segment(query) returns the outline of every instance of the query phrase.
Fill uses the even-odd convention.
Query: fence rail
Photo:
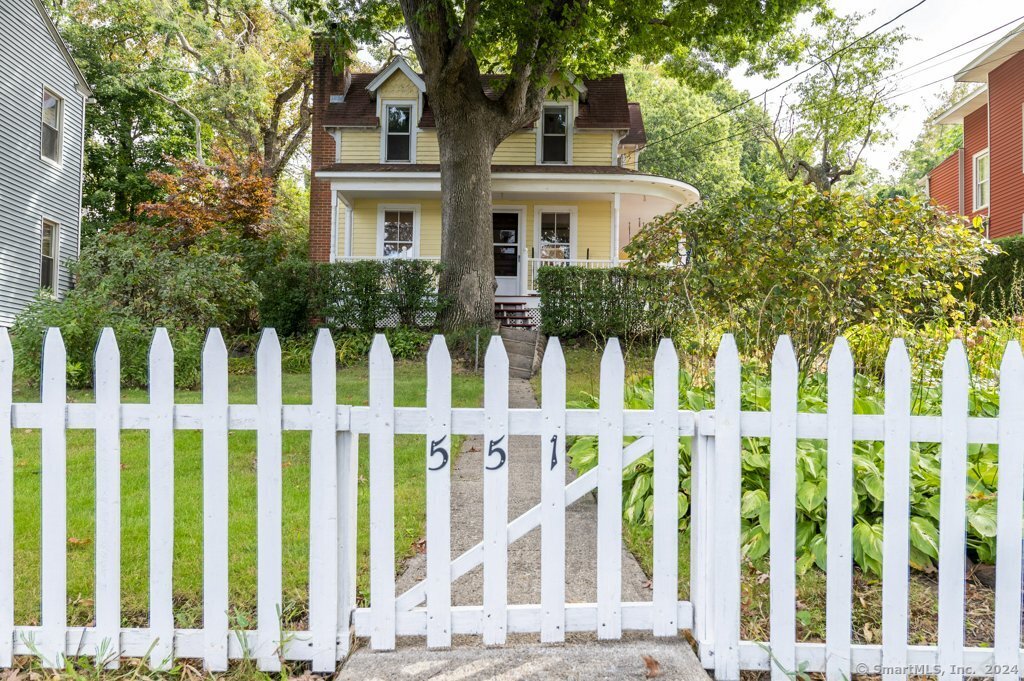
[[[65,353],[59,330],[47,332],[39,402],[13,403],[13,352],[5,330],[0,329],[0,668],[9,667],[15,655],[35,655],[47,666],[60,667],[65,656],[87,656],[113,668],[122,656],[145,657],[155,669],[168,668],[176,658],[200,658],[211,672],[225,669],[232,660],[251,656],[262,670],[277,671],[282,659],[308,661],[315,672],[331,671],[349,653],[351,634],[368,638],[372,649],[392,649],[398,636],[425,636],[427,647],[450,647],[454,635],[479,635],[486,644],[502,645],[510,633],[535,633],[544,642],[564,641],[567,632],[589,631],[606,640],[637,630],[670,637],[691,629],[703,663],[719,679],[735,681],[745,669],[771,670],[773,679],[789,679],[795,671],[824,672],[830,681],[883,670],[885,680],[932,672],[950,680],[973,674],[1017,679],[1024,657],[1021,647],[1021,550],[1024,507],[1024,359],[1016,342],[1007,347],[1001,374],[1000,415],[969,417],[967,359],[960,342],[951,344],[944,366],[942,416],[912,415],[910,362],[901,340],[893,342],[885,369],[885,414],[854,414],[853,360],[840,338],[828,363],[828,413],[799,413],[797,361],[787,338],[780,341],[772,366],[770,412],[741,409],[741,363],[732,337],[724,337],[716,360],[714,409],[696,412],[679,409],[679,362],[671,343],[663,340],[654,361],[654,407],[641,410],[624,408],[624,361],[617,342],[610,341],[601,360],[599,409],[566,408],[566,365],[557,339],[551,339],[542,367],[542,405],[537,410],[508,407],[508,360],[500,339],[492,338],[485,360],[485,399],[482,408],[451,408],[451,359],[441,336],[434,339],[427,357],[427,407],[394,407],[394,362],[382,335],[371,347],[368,407],[336,404],[335,346],[326,330],[319,333],[313,352],[311,401],[304,405],[282,405],[281,349],[273,329],[265,331],[257,352],[256,404],[228,403],[227,352],[219,331],[210,331],[204,351],[201,404],[174,404],[173,351],[166,330],[156,332],[150,354],[149,404],[121,404],[118,348],[112,332],[104,331],[96,352],[95,403],[67,403]],[[997,444],[1000,467],[994,647],[965,647],[964,584],[967,450],[971,444]],[[866,645],[851,642],[853,442],[879,440],[885,446],[882,644]],[[937,646],[908,645],[908,527],[910,511],[911,444],[937,441],[942,447],[939,547],[939,626]],[[796,642],[796,455],[800,439],[827,440],[826,642]],[[202,431],[203,515],[203,620],[201,628],[176,629],[172,596],[174,431]],[[768,641],[741,641],[741,541],[742,439],[770,437],[770,635]],[[257,621],[254,629],[234,630],[228,620],[228,433],[241,430],[257,432]],[[123,429],[149,431],[149,625],[143,629],[121,627],[120,440]],[[95,625],[68,627],[66,431],[79,429],[96,431]],[[281,632],[282,434],[287,430],[310,433],[310,539],[308,628]],[[41,430],[41,622],[30,626],[14,620],[14,430]],[[426,475],[426,579],[404,592],[396,592],[394,530],[394,437],[403,434],[422,435]],[[654,467],[652,601],[621,601],[622,470],[650,453]],[[479,433],[486,444],[479,456],[484,475],[483,542],[451,557],[451,437]],[[598,495],[597,596],[593,603],[565,603],[565,509],[595,489]],[[540,502],[516,518],[508,518],[508,439],[516,434],[539,437]],[[508,546],[541,527],[541,603],[514,605],[507,600]],[[359,435],[369,439],[370,604],[357,608],[355,588]],[[691,446],[690,601],[678,600],[679,447],[688,438]],[[598,467],[565,484],[566,438],[583,435],[598,437]],[[452,606],[452,582],[483,565],[483,602],[472,606]]]

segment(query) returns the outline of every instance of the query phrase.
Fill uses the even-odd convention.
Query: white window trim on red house
[[[991,200],[991,160],[989,154],[989,148],[985,149],[974,154],[972,158],[972,204],[974,212],[988,208]],[[979,204],[979,198],[978,162],[981,157],[989,157],[988,172],[985,181],[988,187],[988,201],[983,204]]]

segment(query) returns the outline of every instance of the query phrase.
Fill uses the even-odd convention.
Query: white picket
[[[483,466],[483,603],[484,617],[482,638],[485,645],[501,645],[505,643],[507,631],[507,582],[508,566],[506,526],[508,522],[508,459],[510,447],[508,421],[509,362],[501,336],[492,336],[485,355],[485,385],[484,408],[485,412]]]
[[[780,337],[774,352],[771,369],[770,507],[770,639],[773,662],[771,670],[772,681],[788,681],[796,666],[795,644],[796,638],[796,605],[794,556],[796,549],[796,474],[797,362],[789,337],[784,335]]]
[[[373,622],[371,645],[375,650],[390,650],[394,648],[396,634],[394,520],[394,388],[393,360],[386,338],[379,333],[374,339],[370,354],[370,371],[369,404],[371,411],[370,450],[370,537],[371,575],[370,591]]]
[[[540,447],[542,528],[541,526],[541,604],[542,608],[541,641],[547,643],[563,642],[565,638],[565,576],[566,562],[565,539],[565,482],[566,478],[565,439],[566,364],[558,337],[551,337],[548,341],[542,365],[542,422]]]
[[[694,610],[693,635],[697,643],[699,656],[704,664],[710,668],[714,626],[714,592],[713,509],[713,485],[716,481],[714,463],[714,438],[698,434],[692,440],[690,508],[691,521],[690,560],[691,565],[690,598]]]
[[[715,557],[714,616],[714,640],[715,678],[721,681],[738,681],[740,674],[739,649],[741,574],[741,470],[740,403],[741,371],[739,358],[733,335],[725,334],[721,341],[716,358],[715,379],[715,478],[713,502],[715,506],[713,537]]]
[[[204,618],[203,623],[205,642],[204,668],[210,672],[227,671],[228,662],[228,443],[228,384],[227,351],[220,329],[209,329],[204,347],[202,361],[203,433],[203,557]]]
[[[50,328],[46,334],[43,347],[41,398],[44,421],[41,434],[41,496],[42,506],[41,529],[41,560],[42,582],[41,605],[41,629],[38,645],[43,665],[47,667],[59,668],[63,666],[67,625],[66,566],[66,415],[66,352],[59,328]]]
[[[337,537],[337,464],[335,444],[336,428],[336,362],[335,347],[329,331],[321,329],[317,335],[311,358],[311,382],[312,416],[310,443],[310,508],[309,627],[312,638],[312,670],[316,673],[333,673],[336,667],[336,651],[338,604],[337,563],[338,552]]]
[[[447,647],[451,645],[451,580],[450,576],[451,548],[451,460],[454,454],[451,436],[451,360],[443,335],[434,335],[427,356],[427,389],[426,402],[428,413],[428,422],[425,442],[426,490],[426,542],[428,647]]]
[[[679,362],[671,340],[662,338],[654,362],[654,420],[653,443],[654,469],[653,474],[654,512],[652,571],[654,614],[653,634],[657,636],[678,636],[679,482]]]
[[[149,355],[149,385],[151,418],[149,426],[150,471],[149,475],[150,521],[150,631],[153,641],[148,663],[154,670],[168,670],[173,662],[174,626],[173,601],[174,469],[174,355],[167,329],[160,327],[155,332]]]
[[[349,430],[338,430],[336,437],[337,466],[338,558],[337,568],[338,590],[338,610],[337,614],[338,632],[337,660],[343,660],[349,656],[352,644],[352,619],[357,600],[357,560],[359,459],[359,435]]]
[[[895,681],[908,675],[899,671],[907,669],[910,484],[911,365],[903,339],[894,339],[890,345],[885,366],[884,479],[883,534],[882,631],[882,651],[883,681]]]
[[[961,681],[963,677],[964,636],[966,507],[967,420],[968,412],[968,362],[962,342],[958,338],[950,343],[944,360],[942,388],[942,427],[938,583],[938,625],[939,677],[953,681]]]
[[[113,330],[106,327],[102,332],[95,354],[95,372],[94,383],[97,412],[95,444],[96,450],[96,558],[95,562],[96,586],[96,626],[99,642],[95,654],[98,661],[111,670],[119,667],[121,628],[120,582],[121,552],[120,423],[120,356]]]
[[[259,417],[257,428],[257,610],[258,644],[255,653],[260,671],[275,672],[280,670],[279,649],[280,645],[282,589],[282,390],[280,342],[274,329],[264,329],[258,345],[256,359],[256,386]]]
[[[852,579],[853,438],[854,376],[853,359],[846,339],[841,337],[836,339],[828,364],[828,419],[826,548],[826,674],[828,681],[848,681],[851,677]]]
[[[0,669],[9,667],[12,663],[14,632],[14,485],[13,475],[14,467],[12,434],[11,430],[13,394],[13,353],[7,329],[0,326]]]
[[[1011,341],[1005,349],[1000,370],[999,425],[999,495],[997,507],[997,522],[994,657],[994,676],[997,681],[1014,681],[1019,678],[1021,629],[1022,539],[1022,516],[1024,512],[1024,396],[1024,359],[1018,341]]]
[[[623,413],[624,407],[624,362],[618,340],[613,338],[606,344],[600,367],[600,396],[598,437],[597,586],[598,614],[597,633],[598,639],[617,639],[621,637],[622,480]]]

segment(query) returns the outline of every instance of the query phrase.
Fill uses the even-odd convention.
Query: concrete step
[[[508,354],[510,368],[522,369],[527,371],[531,371],[533,366],[533,355]]]
[[[533,341],[529,342],[525,342],[517,340],[512,340],[503,338],[504,345],[509,356],[516,355],[528,356],[532,359],[535,352],[535,344]]]
[[[510,366],[510,376],[517,378],[526,379],[532,378],[533,373],[529,369],[511,368]]]
[[[503,326],[500,332],[503,339],[506,340],[517,341],[527,343],[535,344],[539,332],[535,330],[530,330],[514,329]]]

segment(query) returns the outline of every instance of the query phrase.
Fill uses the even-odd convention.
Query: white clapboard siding
[[[63,667],[65,635],[67,624],[66,509],[67,505],[66,490],[66,352],[59,329],[51,328],[46,333],[43,348],[41,399],[45,419],[41,435],[41,495],[42,499],[41,538],[41,561],[42,583],[41,606],[41,630],[38,645],[43,666],[58,668]]]
[[[120,659],[121,605],[121,531],[120,442],[120,356],[113,329],[105,328],[102,332],[96,352],[94,386],[98,417],[96,425],[96,538],[95,542],[96,552],[96,626],[99,642],[95,651],[96,659],[108,668],[118,668]]]
[[[966,509],[968,382],[968,365],[963,343],[957,339],[950,343],[944,360],[942,391],[942,430],[938,580],[938,638],[940,678],[958,681],[962,679],[964,635]]]
[[[160,328],[155,332],[149,356],[150,426],[150,478],[149,482],[150,500],[150,627],[153,645],[148,659],[153,669],[164,670],[171,668],[174,656],[173,575],[174,494],[174,353],[166,328]]]
[[[484,406],[485,416],[482,459],[483,473],[483,604],[484,618],[482,636],[484,645],[498,645],[505,643],[507,632],[508,547],[506,527],[508,523],[508,455],[510,451],[508,417],[509,362],[501,336],[492,336],[485,355],[485,387]]]
[[[427,356],[427,395],[428,423],[425,441],[425,465],[427,472],[426,488],[427,604],[428,622],[427,647],[447,647],[451,645],[451,586],[450,573],[451,551],[451,472],[454,453],[451,431],[451,381],[452,363],[443,335],[434,335]]]
[[[679,362],[671,340],[663,339],[659,345],[654,364],[654,426],[653,439],[654,461],[653,482],[654,504],[653,568],[652,572],[653,600],[655,610],[653,632],[656,636],[678,636],[678,616],[679,506]]]
[[[563,642],[565,638],[565,578],[566,562],[565,539],[565,483],[566,479],[565,436],[566,364],[558,337],[552,337],[548,341],[542,364],[542,429],[540,442],[541,492],[542,523],[541,532],[541,602],[543,613],[541,628],[541,641],[547,643]]]
[[[826,681],[847,681],[851,678],[852,580],[853,433],[852,424],[854,398],[854,372],[853,359],[845,338],[837,338],[828,362],[828,388],[827,507],[826,534],[827,538],[826,609]]]
[[[618,340],[613,338],[606,345],[600,367],[600,391],[598,447],[597,576],[598,619],[597,634],[599,639],[616,639],[621,637],[622,511],[622,458],[624,391],[624,362]]]
[[[997,536],[994,659],[997,681],[1012,681],[1019,678],[1021,630],[1022,538],[1022,517],[1024,513],[1024,397],[1024,359],[1018,341],[1012,341],[1006,346],[1000,370],[999,425],[999,493],[997,509]]]
[[[334,672],[336,665],[336,657],[338,584],[337,505],[336,410],[336,360],[335,347],[329,331],[322,329],[317,334],[311,361],[311,396],[313,409],[310,442],[310,509],[309,626],[312,639],[312,667],[314,672]]]
[[[13,446],[11,429],[13,394],[13,352],[7,329],[0,326],[0,669],[9,667],[12,663],[14,632],[14,486],[13,475],[14,471]]]
[[[203,572],[205,652],[204,667],[211,672],[226,671],[228,663],[228,484],[228,387],[227,350],[219,329],[211,329],[207,336],[203,352],[202,386],[204,418],[203,443],[203,507],[204,511],[203,534],[204,568]]]
[[[386,339],[381,333],[374,338],[370,354],[369,404],[371,412],[370,447],[370,498],[371,605],[373,621],[371,645],[375,650],[392,650],[395,646],[395,624],[394,471],[394,384],[393,359]]]
[[[261,671],[275,672],[280,670],[279,648],[282,594],[282,389],[280,342],[274,329],[264,329],[257,348],[256,365],[256,396],[259,413],[257,432],[257,613],[258,641],[255,652],[258,667]]]
[[[907,668],[908,623],[910,471],[911,365],[903,339],[896,339],[890,345],[885,366],[885,398],[883,544],[882,625],[882,651],[883,681],[906,678],[906,674],[899,671]]]
[[[797,400],[797,362],[789,336],[781,336],[774,351],[771,369],[770,511],[770,634],[773,663],[771,673],[773,681],[789,681],[789,676],[795,668],[796,614],[795,571],[794,555],[796,550],[796,428]]]
[[[713,594],[715,678],[727,681],[738,681],[740,672],[739,652],[741,573],[741,440],[740,417],[741,377],[740,362],[733,335],[725,334],[717,352],[715,371],[715,475],[713,499],[708,501],[715,504],[713,539],[715,582]]]

